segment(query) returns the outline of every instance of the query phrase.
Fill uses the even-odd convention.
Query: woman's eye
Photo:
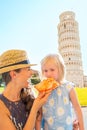
[[[28,71],[32,70],[30,69],[32,68],[28,68]]]

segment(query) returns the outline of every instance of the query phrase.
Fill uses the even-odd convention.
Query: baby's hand
[[[73,123],[73,130],[78,130],[79,126],[79,124],[78,120],[74,120]]]

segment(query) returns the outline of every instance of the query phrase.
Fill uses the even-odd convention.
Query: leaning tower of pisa
[[[59,16],[60,22],[57,27],[58,29],[58,49],[62,56],[64,60],[66,67],[66,79],[75,83],[77,85],[75,86],[83,87],[83,75],[82,58],[80,44],[79,31],[78,27],[78,23],[75,19],[75,13],[71,11],[68,11],[64,12]]]

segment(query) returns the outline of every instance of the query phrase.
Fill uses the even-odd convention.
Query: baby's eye
[[[51,71],[54,71],[54,69],[51,69]]]
[[[44,70],[44,72],[47,72],[47,70]]]

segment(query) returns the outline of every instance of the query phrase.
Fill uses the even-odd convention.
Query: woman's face
[[[46,63],[45,64],[43,67],[43,75],[47,78],[53,78],[57,81],[58,81],[58,77],[59,77],[58,73],[58,69],[57,65],[53,62],[51,61],[49,61]]]
[[[16,73],[16,78],[17,76],[16,80],[17,84],[18,84],[23,88],[29,87],[28,86],[29,84],[28,79],[30,78],[32,74],[32,69],[31,71],[30,67],[25,67],[27,68],[22,68],[19,73]]]

